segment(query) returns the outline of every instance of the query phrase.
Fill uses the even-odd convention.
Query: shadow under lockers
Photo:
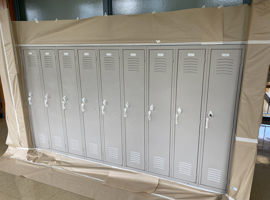
[[[146,172],[193,185],[218,191],[225,191],[228,177],[231,145],[235,121],[244,49],[245,45],[220,45],[216,46],[164,46],[86,47],[22,47],[21,50],[32,129],[36,147],[61,151],[106,163]]]

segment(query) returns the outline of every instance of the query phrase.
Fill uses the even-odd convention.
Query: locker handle
[[[29,105],[32,105],[32,92],[29,92],[29,96],[28,99]]]
[[[214,114],[211,110],[208,114],[208,117],[206,119],[206,123],[205,128],[208,129],[209,119],[209,118],[213,118],[214,116]]]
[[[175,124],[178,124],[178,118],[181,113],[182,113],[182,109],[179,107],[177,110],[175,121]]]
[[[85,108],[84,107],[87,100],[85,99],[87,98],[83,98],[82,101],[81,108],[82,112],[85,112]]]
[[[128,117],[127,116],[127,110],[129,107],[129,102],[126,102],[124,110],[124,118]]]
[[[62,109],[65,110],[66,109],[65,105],[67,100],[67,98],[68,97],[64,96],[62,102]]]
[[[151,105],[148,112],[148,120],[151,121],[151,114],[155,107],[154,105]]]
[[[105,116],[105,107],[107,104],[107,100],[103,100],[102,104],[103,104],[101,108],[103,116],[104,114]]]
[[[205,128],[208,129],[209,118],[206,118],[206,121]]]
[[[45,100],[44,104],[45,102],[45,107],[48,107],[48,103],[49,95],[47,93],[45,96]]]

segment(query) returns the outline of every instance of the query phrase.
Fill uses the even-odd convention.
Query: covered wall
[[[243,200],[249,199],[256,157],[257,139],[262,113],[262,106],[270,56],[270,33],[269,26],[265,26],[270,20],[270,0],[260,1],[255,1],[250,10],[247,5],[223,8],[204,8],[162,13],[127,16],[118,16],[98,17],[81,20],[52,21],[28,22],[14,22],[11,26],[7,10],[0,12],[1,30],[1,74],[7,105],[9,135],[6,143],[11,147],[0,163],[0,169],[12,173],[20,175],[94,198],[102,199],[96,191],[102,191],[103,198],[112,194],[118,199],[126,199],[126,195],[130,195],[130,199],[154,199],[153,195],[147,196],[144,192],[163,196],[158,198],[185,199],[214,199],[227,198]],[[219,44],[225,42],[241,42],[248,41],[242,85],[235,145],[234,149],[231,176],[227,197],[193,188],[161,179],[157,180],[147,175],[141,175],[97,165],[89,162],[63,156],[47,151],[29,149],[32,145],[32,141],[25,95],[19,58],[14,44],[29,45],[36,45],[49,44],[58,45],[81,44],[167,44],[174,43]],[[73,188],[66,184],[62,184],[58,181],[69,177],[75,181],[81,181],[80,176],[91,178],[80,182],[82,188]],[[91,179],[93,187],[85,191],[82,186]],[[99,185],[94,187],[96,179],[109,186]],[[120,177],[127,177],[130,184],[126,185]],[[116,187],[125,190],[112,189]],[[250,19],[248,27],[248,14]],[[7,169],[8,165],[13,167]],[[14,32],[14,42],[12,37]]]

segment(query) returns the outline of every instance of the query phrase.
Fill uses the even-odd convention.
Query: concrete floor
[[[17,199],[26,200],[75,200],[94,200],[57,188],[25,178],[6,173],[0,171],[0,200],[19,200]],[[256,164],[255,171],[250,200],[270,200],[270,146],[266,149],[258,149],[257,161]],[[4,153],[7,148],[5,144],[7,133],[7,129],[5,119],[1,118],[0,121],[0,156]]]

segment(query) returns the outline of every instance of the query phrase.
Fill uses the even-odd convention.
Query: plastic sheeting
[[[98,17],[81,20],[76,20],[32,22],[13,22],[12,27],[6,10],[0,11],[1,34],[0,63],[0,70],[7,106],[7,120],[9,132],[7,143],[11,148],[1,160],[0,169],[7,172],[23,176],[77,193],[97,199],[179,199],[229,199],[245,200],[249,199],[255,163],[258,131],[261,123],[263,101],[270,57],[270,27],[268,26],[270,19],[270,0],[261,1],[255,0],[251,8],[246,5],[224,8],[206,8],[160,13],[129,16],[116,16]],[[20,65],[19,58],[16,54],[15,44],[33,45],[52,44],[64,45],[71,44],[128,44],[185,43],[205,43],[238,42],[248,40],[248,47],[247,47],[239,107],[237,130],[234,146],[230,180],[227,197],[154,177],[147,175],[122,170],[82,160],[64,156],[43,150],[34,150],[16,149],[16,147],[32,147],[32,140]],[[12,36],[12,29],[14,33],[14,42]],[[129,182],[126,186],[123,182]]]

